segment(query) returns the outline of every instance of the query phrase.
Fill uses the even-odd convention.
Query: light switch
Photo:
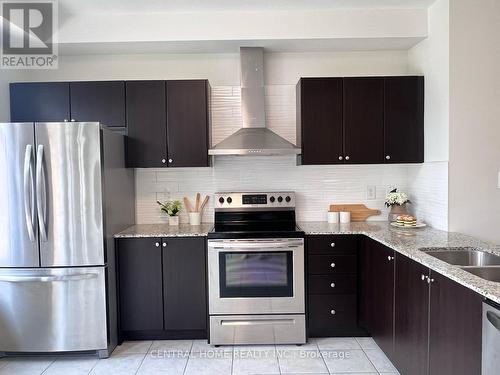
[[[498,172],[497,187],[499,190],[500,188],[500,172]]]
[[[376,198],[376,186],[372,185],[368,185],[367,188],[367,199],[370,200],[375,200]]]

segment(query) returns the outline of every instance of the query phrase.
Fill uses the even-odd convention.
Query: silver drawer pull
[[[336,312],[333,308],[330,312],[331,315],[335,315],[336,313]]]
[[[271,325],[284,324],[288,325],[293,324],[295,323],[295,319],[262,319],[260,320],[222,320],[220,321],[220,325],[227,326],[240,326],[261,325]]]
[[[335,243],[333,241],[330,245],[330,247],[333,247],[331,248],[335,247]]]
[[[156,242],[155,245],[156,247],[160,247],[160,243],[158,242]]]
[[[335,284],[333,281],[330,285],[331,288],[335,288]]]
[[[334,268],[336,266],[335,263],[332,262],[330,265],[331,268]]]

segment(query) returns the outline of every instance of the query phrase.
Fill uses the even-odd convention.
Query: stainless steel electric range
[[[297,228],[295,218],[295,194],[291,192],[244,193],[215,193],[215,226],[213,231],[208,234],[208,275],[210,327],[209,340],[211,345],[242,344],[301,344],[306,342],[305,307],[304,233]]]

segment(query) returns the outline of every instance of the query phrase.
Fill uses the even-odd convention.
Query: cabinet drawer
[[[324,274],[328,275],[334,273],[357,273],[357,256],[347,256],[325,255],[312,255],[307,259],[309,260],[308,271],[309,274]]]
[[[308,294],[356,294],[357,290],[357,276],[354,274],[333,274],[329,275],[310,275],[308,281],[309,281],[308,290]]]
[[[309,336],[314,337],[323,337],[338,334],[343,335],[356,334],[358,330],[357,323],[357,314],[356,295],[329,296],[321,295],[309,296]]]
[[[307,246],[309,254],[329,254],[336,253],[334,254],[356,255],[357,250],[358,236],[354,235],[312,235],[308,237],[307,242]]]

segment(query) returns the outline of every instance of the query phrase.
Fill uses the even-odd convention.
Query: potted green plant
[[[180,225],[179,224],[179,218],[178,214],[182,208],[182,204],[180,201],[176,200],[170,200],[172,201],[167,201],[163,202],[157,201],[161,208],[161,211],[167,214],[168,216],[169,225],[176,226]]]
[[[393,222],[396,221],[398,216],[402,215],[407,214],[407,210],[406,205],[411,203],[406,193],[402,192],[398,192],[397,187],[388,193],[385,200],[385,205],[391,209],[388,216],[389,221]]]

